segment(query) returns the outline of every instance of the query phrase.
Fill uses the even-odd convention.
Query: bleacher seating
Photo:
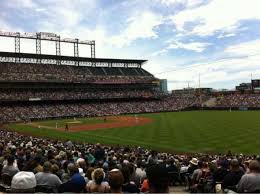
[[[87,82],[95,80],[115,80],[118,75],[124,80],[154,80],[155,78],[150,74],[144,70],[140,68],[134,68],[100,67],[91,67],[77,66],[67,65],[45,64],[33,64],[11,63],[0,63],[0,71],[1,69],[0,77],[0,81],[42,81],[49,82],[53,81],[60,82]]]

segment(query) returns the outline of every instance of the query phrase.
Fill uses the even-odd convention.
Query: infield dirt
[[[86,124],[82,124],[69,126],[69,132],[73,132],[86,131],[102,129],[117,128],[125,127],[138,126],[148,124],[153,122],[153,120],[151,118],[141,117],[119,116],[121,117],[112,116],[114,117],[106,117],[106,121],[105,122],[105,117],[99,120],[103,120],[103,122],[102,123]],[[62,127],[58,128],[48,126],[40,125],[41,128],[55,129],[56,130],[63,131],[66,129]],[[30,123],[29,125],[33,126],[38,128],[40,126],[35,123]]]

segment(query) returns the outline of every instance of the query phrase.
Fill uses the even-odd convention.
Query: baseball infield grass
[[[72,132],[58,131],[54,129],[57,122],[59,127],[64,126],[66,122],[74,122],[74,119],[65,120],[39,121],[32,124],[41,125],[41,128],[35,127],[29,125],[15,124],[9,124],[8,127],[20,132],[38,136],[65,140],[69,139],[74,141],[94,143],[98,142],[111,145],[119,145],[140,146],[157,150],[184,153],[225,153],[229,150],[235,153],[254,154],[260,154],[260,111],[235,111],[231,112],[227,111],[191,111],[189,112],[176,112],[168,113],[142,114],[137,116],[151,118],[154,122],[141,126],[137,126],[121,128],[105,129],[101,129],[92,131]],[[96,123],[103,122],[103,119],[91,118],[75,119],[83,123]],[[71,125],[77,125],[77,123]],[[43,126],[49,126],[45,128]]]

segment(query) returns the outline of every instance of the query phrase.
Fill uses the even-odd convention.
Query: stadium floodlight
[[[79,44],[95,44],[95,41],[81,40],[83,41],[79,41]]]
[[[64,39],[61,39],[61,42],[76,43],[77,41],[77,39],[66,38],[62,38]]]
[[[39,35],[40,33],[40,37],[42,40],[46,40],[55,41],[59,40],[59,36],[58,35],[54,33],[40,32]]]
[[[24,38],[36,38],[36,34],[34,33],[29,33],[27,32],[20,35]]]
[[[35,39],[36,41],[36,54],[40,55],[41,53],[41,42],[42,40],[47,41],[55,41],[56,47],[56,55],[60,57],[61,49],[60,43],[62,42],[69,43],[73,43],[74,45],[74,56],[77,57],[79,56],[79,49],[78,45],[81,44],[89,45],[91,48],[91,58],[95,58],[95,41],[93,40],[88,40],[80,41],[79,39],[65,38],[61,39],[60,36],[54,33],[47,32],[27,33],[13,32],[1,31],[0,29],[0,36],[6,37],[10,37],[15,38],[15,51],[16,53],[20,53],[20,39]]]
[[[19,32],[12,32],[0,31],[0,35],[3,36],[7,36],[14,37],[20,34]]]
[[[45,32],[40,32],[40,33],[42,37],[47,37],[45,38],[49,37],[50,38],[57,37],[57,34],[53,33]]]

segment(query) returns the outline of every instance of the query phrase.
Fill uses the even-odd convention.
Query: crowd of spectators
[[[163,95],[159,92],[154,90],[148,89],[126,89],[128,88],[120,89],[115,88],[113,89],[103,89],[105,88],[97,89],[76,89],[72,88],[70,89],[0,89],[0,100],[7,101],[26,101],[35,99],[44,100],[69,100],[92,99],[97,99],[130,98],[155,98]]]
[[[143,69],[139,68],[127,68],[97,67],[75,66],[66,65],[46,64],[33,64],[11,63],[0,63],[0,81],[19,81],[50,82],[66,82],[95,83],[100,82],[98,83],[106,82],[113,83],[117,82],[122,83],[135,83],[155,80],[155,78],[150,74]]]
[[[91,103],[83,102],[65,103],[67,102],[44,103],[36,104],[34,103],[24,104],[0,105],[1,109],[0,114],[0,122],[17,121],[26,121],[34,119],[56,118],[61,117],[83,117],[104,116],[125,114],[138,113],[167,112],[165,111],[178,111],[188,107],[195,103],[196,104],[198,100],[194,97],[181,98],[172,96],[170,96],[157,100],[148,100],[113,102],[93,102]]]
[[[186,154],[177,154],[157,152],[139,147],[107,146],[98,144],[76,143],[69,140],[63,142],[58,140],[46,139],[23,135],[1,129],[0,132],[0,162],[1,182],[0,187],[1,191],[10,192],[64,192],[113,193],[137,193],[141,192],[164,193],[169,192],[169,186],[177,184],[184,184],[191,192],[219,192],[219,190],[229,189],[238,192],[260,192],[260,157],[255,155],[249,156],[241,154],[235,155],[230,152],[226,154],[194,154],[190,155]]]
[[[159,92],[151,90],[139,89],[115,89],[110,91],[108,90],[96,90],[94,89],[90,92],[80,89],[75,89],[71,90],[67,89],[59,90],[49,89],[44,91],[35,89],[36,90],[5,90],[0,93],[0,100],[28,101],[29,99],[34,100],[39,100],[39,103],[11,104],[1,104],[0,122],[17,121],[21,121],[35,119],[55,118],[62,117],[85,117],[117,115],[123,114],[140,113],[165,112],[168,111],[177,111],[196,106],[199,107],[211,97],[209,96],[195,96],[191,95],[187,96],[163,95]],[[216,101],[216,107],[260,107],[260,95],[256,94],[241,94],[237,95],[229,95],[218,97]],[[103,99],[118,99],[123,98],[128,99],[123,101],[115,101],[83,102],[77,102],[77,101],[68,103],[61,100],[72,100],[95,99],[105,100]],[[55,103],[44,102],[41,100],[56,100]],[[143,98],[143,100],[129,100],[132,98]]]
[[[217,98],[216,105],[218,107],[260,107],[260,95],[258,94],[234,94],[232,95],[224,95],[220,97]]]

